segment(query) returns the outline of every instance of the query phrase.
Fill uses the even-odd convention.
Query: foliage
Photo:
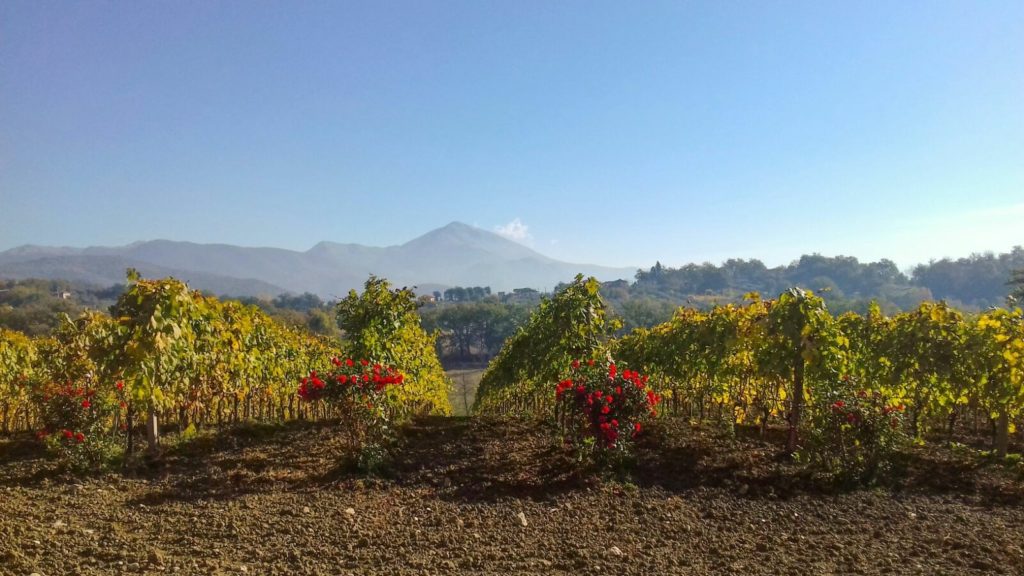
[[[475,357],[481,356],[489,358],[497,354],[506,340],[528,319],[529,311],[527,307],[519,304],[503,304],[496,300],[436,305],[420,311],[424,330],[438,333],[439,353],[443,359],[459,361],[471,360]]]
[[[31,337],[44,337],[57,328],[64,315],[75,317],[89,310],[104,310],[113,304],[124,288],[123,284],[105,288],[60,280],[46,280],[28,279],[26,280],[0,280],[0,327],[21,332]]]
[[[890,259],[867,263],[848,256],[827,257],[815,254],[802,256],[792,264],[770,268],[757,260],[730,259],[719,265],[709,263],[685,265],[679,268],[664,267],[659,263],[647,270],[638,270],[635,283],[620,294],[609,293],[609,300],[617,310],[621,302],[645,297],[706,308],[714,304],[738,303],[746,292],[777,294],[793,286],[815,291],[824,298],[832,310],[865,312],[873,300],[888,312],[913,309],[922,301],[940,299],[974,310],[1003,305],[1010,290],[1007,281],[1014,269],[1024,269],[1024,248],[1017,246],[1003,254],[978,254],[955,260],[944,259],[916,266],[908,279]]]
[[[868,484],[892,469],[902,449],[908,444],[908,438],[903,421],[904,405],[896,403],[882,394],[868,390],[856,390],[853,379],[846,377],[834,389],[815,395],[812,416],[807,426],[807,440],[798,457],[841,484]]]
[[[394,395],[392,403],[404,412],[430,412],[450,414],[451,408],[448,394],[451,386],[436,354],[435,337],[426,333],[421,326],[415,294],[406,288],[392,290],[388,281],[371,276],[367,281],[361,294],[351,291],[348,296],[337,304],[337,319],[345,337],[345,348],[348,356],[356,358],[372,358],[384,365],[393,366],[404,374],[405,384],[397,389],[391,389],[388,393]]]
[[[27,411],[29,407],[29,392],[36,375],[37,347],[33,341],[26,336],[17,332],[0,329],[0,415],[3,432],[8,433],[13,428],[12,420],[19,411]]]
[[[618,324],[607,319],[607,308],[598,291],[599,285],[594,278],[585,279],[579,274],[573,282],[563,287],[550,298],[545,298],[520,330],[507,341],[498,356],[490,363],[481,380],[475,403],[475,410],[486,412],[503,412],[536,413],[551,406],[550,383],[558,381],[561,371],[573,358],[594,358]]]
[[[1024,316],[1020,308],[1010,311],[997,309],[987,312],[977,320],[976,329],[981,336],[975,349],[982,375],[981,402],[997,423],[995,448],[1000,456],[1006,456],[1008,440],[1012,421],[1024,412]]]
[[[1012,271],[1010,280],[1006,283],[1010,288],[1010,293],[1007,299],[1010,306],[1017,305],[1024,305],[1024,268],[1020,268]]]

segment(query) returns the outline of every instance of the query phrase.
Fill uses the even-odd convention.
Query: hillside
[[[331,300],[361,286],[370,274],[388,278],[397,285],[472,285],[489,286],[497,292],[523,287],[550,289],[580,273],[604,280],[629,279],[635,274],[635,268],[614,268],[557,261],[489,231],[454,222],[398,246],[380,247],[322,242],[304,252],[281,249],[156,240],[115,247],[68,248],[64,247],[22,246],[0,253],[0,278],[28,278],[65,279],[106,285],[124,282],[124,268],[132,266],[148,276],[173,276],[187,280],[196,288],[235,296],[310,292]]]

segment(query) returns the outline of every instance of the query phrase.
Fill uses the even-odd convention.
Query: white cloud
[[[530,243],[534,237],[530,234],[528,225],[525,224],[517,217],[505,225],[499,225],[494,227],[494,232],[501,236],[519,243]]]

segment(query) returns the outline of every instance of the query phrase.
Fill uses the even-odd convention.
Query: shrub
[[[621,370],[613,362],[601,363],[590,360],[586,362],[574,361],[566,377],[556,387],[556,416],[567,443],[577,449],[583,458],[594,456],[602,459],[614,452],[627,453],[631,450],[633,439],[642,432],[644,423],[650,417],[655,415],[655,409],[661,397],[646,387],[647,377],[626,369]]]
[[[342,420],[351,447],[358,450],[366,442],[378,442],[386,430],[387,423],[395,412],[395,399],[393,394],[389,394],[389,389],[403,384],[405,377],[394,368],[365,360],[357,361],[333,358],[330,373],[318,374],[315,370],[302,379],[298,391],[299,397],[306,402],[322,401],[328,404]]]
[[[847,378],[842,386],[815,399],[805,444],[799,456],[816,469],[842,484],[869,484],[891,469],[900,450],[909,440],[904,427],[904,406],[877,392],[853,389],[852,381]]]
[[[63,385],[49,384],[42,387],[36,399],[44,427],[37,434],[37,438],[45,443],[49,451],[55,454],[62,464],[76,471],[98,470],[109,464],[119,450],[118,440],[112,430],[114,418],[124,404],[115,391],[67,383]]]

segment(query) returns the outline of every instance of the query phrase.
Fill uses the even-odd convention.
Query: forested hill
[[[612,300],[650,299],[699,303],[709,297],[736,299],[748,292],[758,292],[767,296],[774,296],[793,285],[815,290],[841,308],[858,308],[875,299],[885,308],[907,309],[926,299],[942,299],[963,309],[981,309],[993,306],[1004,306],[1011,289],[1009,282],[1015,270],[1024,269],[1024,248],[1017,246],[1005,254],[976,254],[966,258],[938,260],[915,266],[908,277],[890,260],[862,263],[856,257],[807,255],[788,265],[769,268],[758,260],[731,259],[718,266],[709,263],[670,268],[657,264],[648,270],[639,270],[634,283],[606,283],[601,291]]]

